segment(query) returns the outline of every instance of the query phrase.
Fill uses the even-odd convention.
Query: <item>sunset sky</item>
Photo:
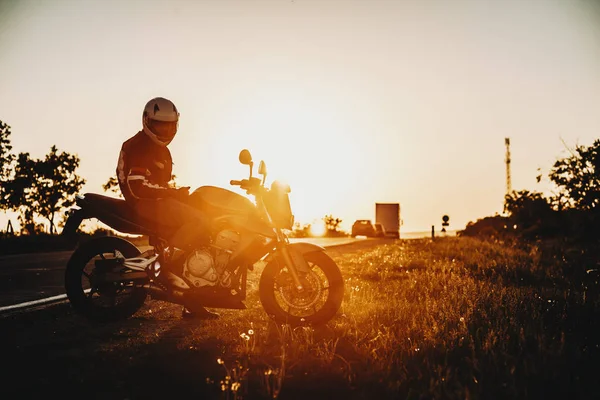
[[[551,190],[547,180],[537,184],[538,167],[545,176],[556,159],[568,155],[566,146],[589,145],[600,136],[600,10],[592,0],[552,1],[446,1],[244,0],[202,1],[0,0],[0,119],[12,126],[13,150],[30,152],[33,157],[43,157],[53,145],[82,157],[80,173],[87,181],[84,191],[102,193],[101,185],[114,173],[121,143],[141,129],[142,106],[155,95],[172,99],[181,111],[180,130],[171,146],[178,183],[187,186],[213,185],[229,187],[229,180],[244,178],[248,170],[236,160],[241,148],[250,149],[256,162],[265,159],[272,179],[282,179],[292,186],[291,200],[296,219],[304,223],[330,213],[343,219],[347,229],[355,219],[374,219],[374,202],[401,202],[404,231],[428,230],[448,213],[451,229],[462,229],[470,221],[502,211],[505,188],[504,137],[511,137],[513,189]],[[6,227],[6,216],[1,215],[0,226]]]

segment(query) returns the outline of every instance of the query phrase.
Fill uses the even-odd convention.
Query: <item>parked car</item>
[[[374,237],[376,232],[373,223],[369,220],[356,220],[353,225],[351,235],[352,237],[361,236]]]
[[[381,223],[376,223],[374,224],[375,232],[375,236],[378,237],[385,237],[386,235],[386,231],[384,227]]]

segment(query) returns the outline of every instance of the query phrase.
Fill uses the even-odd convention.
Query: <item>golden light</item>
[[[267,86],[248,91],[248,97],[237,97],[223,113],[223,117],[212,122],[211,130],[220,133],[211,137],[199,135],[177,143],[184,155],[180,159],[189,160],[189,165],[179,165],[177,174],[181,182],[187,182],[186,173],[196,186],[213,185],[231,189],[228,184],[230,180],[247,178],[248,168],[237,161],[237,155],[242,148],[250,149],[255,165],[254,172],[256,176],[259,160],[265,160],[268,169],[267,184],[276,180],[284,181],[291,186],[290,201],[296,220],[302,223],[321,217],[331,210],[337,215],[345,215],[353,211],[346,208],[347,198],[355,192],[356,180],[365,180],[365,174],[369,173],[361,163],[346,160],[364,160],[364,142],[345,116],[349,113],[348,104],[335,102],[337,92],[329,90],[330,102],[317,101],[321,88],[303,89],[289,87]],[[316,225],[311,232],[315,235],[323,235],[327,229]],[[198,157],[198,148],[208,148],[212,149],[206,156]],[[185,128],[189,131],[202,124],[199,119]],[[332,160],[337,166],[330,169]],[[335,182],[335,191],[331,186]]]
[[[312,236],[323,236],[326,232],[326,227],[323,221],[316,221],[311,225],[310,230],[310,232]]]

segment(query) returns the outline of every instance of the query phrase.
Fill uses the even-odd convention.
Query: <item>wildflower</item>
[[[251,328],[248,332],[249,335],[253,335],[254,333],[254,332]]]
[[[221,358],[218,358],[217,361],[217,363],[221,365],[225,363],[224,362]]]

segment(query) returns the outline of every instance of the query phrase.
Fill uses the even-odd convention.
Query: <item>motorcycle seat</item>
[[[84,208],[90,216],[99,220],[114,229],[123,233],[152,236],[162,236],[166,233],[173,233],[173,227],[158,226],[152,221],[146,220],[138,215],[134,211],[125,200],[101,195],[92,193],[86,193],[83,198],[79,199],[77,203],[80,207]]]

